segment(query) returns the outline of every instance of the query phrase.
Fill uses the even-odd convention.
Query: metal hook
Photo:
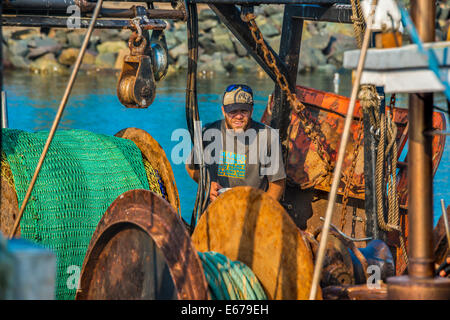
[[[138,35],[138,38],[137,36],[136,41],[139,42],[142,38],[142,30],[140,24],[140,18],[136,17],[137,18],[133,18],[131,22],[135,27],[137,31]]]

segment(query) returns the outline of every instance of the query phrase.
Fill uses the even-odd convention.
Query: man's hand
[[[223,188],[221,185],[216,182],[212,181],[214,182],[211,182],[210,195],[210,201],[212,202],[219,196],[219,192],[218,191]]]

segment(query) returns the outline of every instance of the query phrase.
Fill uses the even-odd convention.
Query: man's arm
[[[195,169],[193,165],[191,167],[191,165],[187,163],[185,166],[187,172],[190,177],[197,183],[198,183],[199,179],[199,169]]]
[[[283,179],[272,182],[269,182],[269,186],[267,191],[265,192],[274,199],[278,201],[280,200],[280,199],[283,194],[286,179]]]

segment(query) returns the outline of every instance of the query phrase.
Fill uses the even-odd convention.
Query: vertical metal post
[[[432,129],[433,93],[414,93],[409,95],[409,134],[408,157],[408,244],[408,253],[409,259],[408,276],[404,277],[391,278],[388,282],[388,298],[393,299],[450,299],[450,280],[443,278],[434,278],[433,235],[433,201],[432,178],[432,152],[431,137],[423,133]],[[422,41],[427,43],[435,40],[435,1],[423,0],[411,0],[411,15]]]
[[[408,178],[409,202],[408,206],[409,230],[409,276],[419,278],[430,277],[434,275],[433,243],[432,234],[433,228],[432,163],[432,137],[423,134],[427,131],[432,130],[433,93],[414,93],[409,95],[409,125],[410,123],[408,154]],[[433,42],[435,37],[435,1],[416,1],[411,2],[411,15],[422,41],[427,42]]]
[[[1,105],[1,116],[0,118],[1,128],[8,128],[8,121],[7,102],[7,98],[6,91],[1,91],[1,97],[0,101]]]
[[[433,227],[433,222],[432,157],[431,136],[424,135],[424,132],[432,130],[433,93],[426,93],[418,94],[416,93],[409,96],[409,121],[410,127],[409,134],[408,157],[408,190],[409,194],[408,201],[408,223],[409,227],[408,232],[409,238],[408,242],[409,262],[408,272],[411,277],[421,278],[432,277],[434,274],[433,241],[432,235]]]
[[[304,19],[297,19],[293,17],[294,9],[295,6],[291,5],[285,5],[279,55],[280,59],[285,62],[288,70],[286,76],[291,90],[295,93],[295,87],[298,70],[298,65],[303,26]],[[276,84],[275,86],[274,99],[274,106],[272,115],[271,126],[276,129],[279,129],[280,135],[280,140],[284,142],[287,137],[287,129],[289,124],[291,109],[285,95],[281,91],[280,87]]]

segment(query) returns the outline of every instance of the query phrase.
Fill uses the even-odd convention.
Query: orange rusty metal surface
[[[317,120],[323,133],[327,139],[326,143],[329,147],[331,159],[335,162],[344,126],[345,117],[350,99],[347,97],[315,89],[297,86],[296,93],[300,101],[305,104],[311,116]],[[324,163],[317,153],[317,149],[302,129],[298,118],[295,113],[291,113],[291,123],[293,127],[289,138],[289,155],[286,170],[289,180],[299,185],[311,182],[325,169]],[[362,145],[359,151],[353,178],[354,184],[349,193],[349,197],[364,200],[364,153]],[[351,132],[343,165],[343,177],[349,171],[353,158],[353,153],[358,133],[358,123],[361,107],[357,100],[353,116],[354,120],[351,126]],[[407,140],[407,133],[408,109],[394,108],[393,113],[398,130],[397,137],[398,153],[400,157]],[[437,170],[445,146],[445,136],[437,135],[433,139],[433,171]],[[398,190],[400,197],[400,207],[407,209],[407,181],[406,168],[401,168],[398,177]],[[445,119],[443,113],[433,112],[433,125],[435,129],[445,130]],[[261,122],[270,124],[273,100],[262,116]],[[330,192],[330,178],[316,185],[314,189]],[[342,195],[345,185],[342,180],[337,192]]]

